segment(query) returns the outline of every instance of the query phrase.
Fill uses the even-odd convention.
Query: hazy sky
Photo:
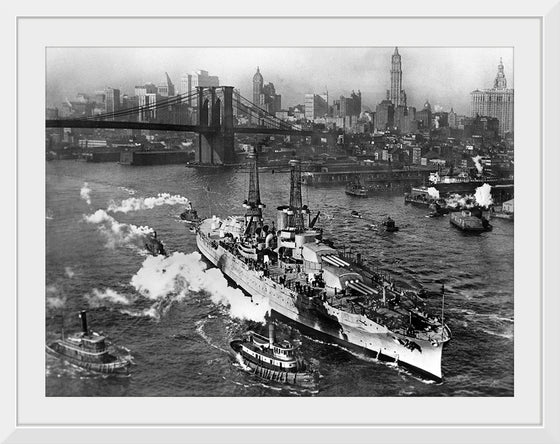
[[[120,89],[122,94],[134,94],[134,86],[148,82],[160,83],[167,71],[178,90],[181,75],[200,69],[208,70],[211,75],[219,75],[220,85],[230,85],[240,89],[242,96],[252,99],[252,78],[258,65],[266,83],[271,81],[282,98],[282,108],[302,103],[304,94],[310,92],[321,93],[328,87],[330,103],[341,95],[349,95],[352,90],[362,90],[362,105],[375,109],[375,105],[385,97],[385,91],[390,88],[391,57],[395,47],[354,48],[47,48],[47,106],[55,106],[66,98],[73,99],[78,92],[92,93],[107,86]],[[426,48],[398,47],[402,57],[403,87],[407,94],[409,105],[421,108],[427,99],[433,105],[441,105],[446,112],[452,106],[457,113],[470,114],[470,91],[492,87],[500,57],[503,59],[508,86],[513,89],[513,48]]]

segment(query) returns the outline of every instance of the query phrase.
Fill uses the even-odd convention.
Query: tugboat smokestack
[[[275,329],[274,324],[273,322],[269,322],[269,344],[272,346],[274,344],[275,338]]]
[[[82,332],[87,335],[88,333],[88,329],[86,312],[87,311],[83,310],[79,313],[79,316],[81,320],[82,328]]]

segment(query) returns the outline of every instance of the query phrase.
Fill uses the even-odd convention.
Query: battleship
[[[378,359],[394,363],[421,377],[440,382],[443,378],[441,366],[443,345],[451,339],[451,332],[444,320],[444,293],[442,288],[441,312],[434,314],[428,312],[425,301],[416,292],[399,288],[393,280],[368,267],[360,254],[337,250],[332,240],[323,239],[323,231],[316,227],[318,214],[312,218],[310,209],[302,204],[301,187],[301,163],[297,160],[291,161],[290,204],[277,207],[277,222],[269,225],[264,223],[263,212],[265,205],[261,202],[256,154],[253,150],[248,158],[252,163],[250,168],[248,199],[244,201],[245,214],[221,219],[215,216],[203,220],[197,227],[196,239],[198,248],[203,256],[252,297],[266,299],[270,306],[272,316],[297,327],[304,333]]]

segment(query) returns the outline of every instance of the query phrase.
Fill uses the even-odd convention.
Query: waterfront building
[[[514,89],[507,89],[507,81],[504,72],[504,67],[501,57],[500,60],[497,74],[494,81],[494,85],[492,89],[476,90],[471,92],[471,116],[474,117],[477,115],[497,118],[499,121],[499,132],[502,137],[507,133],[513,132],[514,100]]]

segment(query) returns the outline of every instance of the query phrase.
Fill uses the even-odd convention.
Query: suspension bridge
[[[220,86],[218,87],[197,87],[194,92],[165,98],[159,98],[144,96],[142,103],[137,106],[84,118],[70,119],[54,119],[46,120],[46,128],[93,128],[191,132],[198,133],[198,144],[196,159],[199,163],[220,164],[234,163],[234,134],[287,135],[317,138],[326,137],[326,132],[306,130],[297,125],[278,118],[239,94],[230,86]],[[240,116],[244,119],[236,118]]]

